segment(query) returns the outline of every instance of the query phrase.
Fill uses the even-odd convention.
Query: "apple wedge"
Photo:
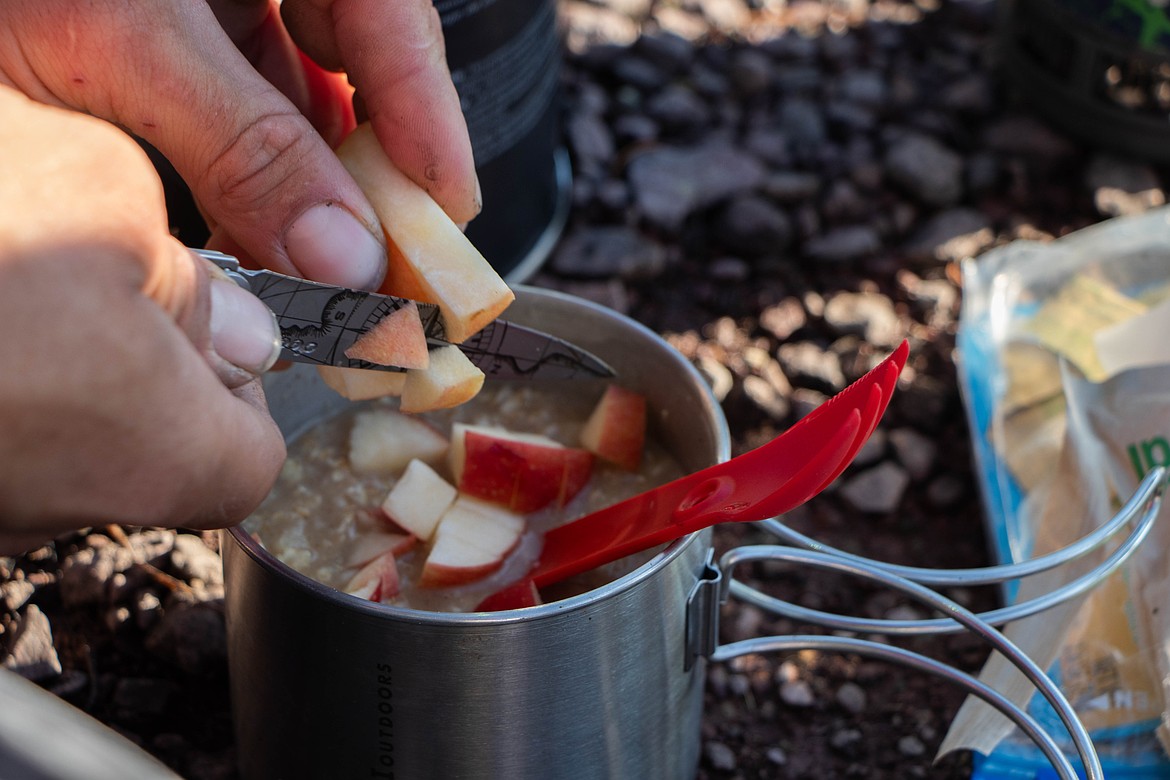
[[[442,516],[456,499],[457,493],[455,488],[423,461],[415,459],[410,462],[382,504],[382,510],[396,524],[423,541],[429,541]]]
[[[448,448],[448,439],[440,431],[424,420],[389,409],[373,409],[355,414],[349,438],[349,462],[356,472],[390,474],[404,469],[411,460],[417,459],[428,462],[439,462]]]
[[[405,386],[407,378],[407,372],[393,372],[329,366],[316,366],[320,376],[329,387],[347,399],[356,401],[391,396],[400,396]]]
[[[384,366],[394,366],[409,369],[425,369],[429,363],[427,340],[415,301],[409,301],[404,306],[389,313],[355,341],[344,353],[350,360],[361,360]]]
[[[376,602],[389,600],[399,593],[400,579],[396,560],[392,552],[386,552],[363,566],[350,580],[343,589],[345,593]]]
[[[559,507],[572,499],[587,483],[592,473],[593,455],[586,450],[568,447],[542,435],[514,432],[499,428],[456,423],[453,427],[448,455],[448,462],[457,487],[464,494],[500,505],[522,514],[533,512],[554,503]]]
[[[468,583],[485,577],[498,569],[508,555],[517,545],[527,524],[523,517],[504,508],[467,496],[459,496],[441,519],[435,533],[433,545],[421,572],[418,585],[425,588],[445,587]]]
[[[457,346],[449,345],[433,349],[430,354],[430,364],[426,369],[409,370],[401,396],[400,409],[403,413],[415,414],[433,410],[453,407],[472,399],[482,387],[485,377],[482,371],[475,366]]]
[[[394,557],[402,555],[414,548],[418,541],[418,537],[408,533],[399,533],[376,531],[360,535],[351,547],[346,562],[346,568],[355,568],[363,566],[387,553]]]
[[[607,388],[582,429],[580,439],[583,447],[603,459],[613,463],[628,471],[638,471],[645,443],[646,427],[646,404],[645,397],[634,391],[612,383]]]
[[[408,298],[438,304],[448,340],[456,344],[464,341],[498,316],[513,301],[514,295],[496,271],[428,194],[393,165],[379,143],[370,124],[362,123],[337,148],[338,157],[366,195],[383,226],[389,250],[389,265],[382,291]]]

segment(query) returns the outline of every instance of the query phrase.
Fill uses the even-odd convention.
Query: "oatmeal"
[[[496,510],[522,518],[518,539],[491,572],[448,587],[426,587],[419,585],[437,537],[423,541],[392,522],[381,506],[404,478],[410,460],[423,460],[439,481],[457,485],[446,441],[463,442],[463,430],[505,431],[523,445],[543,446],[548,440],[578,453],[582,431],[597,401],[597,392],[566,384],[500,383],[487,386],[473,401],[457,408],[414,417],[397,414],[393,400],[361,403],[311,429],[290,444],[287,462],[269,497],[244,525],[267,549],[292,568],[327,585],[356,594],[354,580],[375,543],[388,550],[393,544],[396,588],[387,595],[373,585],[361,593],[386,603],[432,611],[471,611],[486,596],[521,578],[537,559],[544,531],[683,475],[681,469],[663,447],[647,436],[637,471],[624,469],[601,457],[593,457],[582,488],[564,502],[558,499],[535,511]],[[547,601],[597,586],[630,570],[653,555],[645,552],[549,589],[541,595]],[[487,550],[489,540],[473,539],[469,545]],[[418,495],[432,496],[438,491],[428,487]],[[475,511],[482,509],[475,499],[468,504]],[[512,506],[527,510],[524,502],[515,500]],[[470,442],[467,469],[473,468]],[[548,489],[538,473],[533,479]]]

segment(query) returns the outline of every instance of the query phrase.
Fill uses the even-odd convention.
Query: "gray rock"
[[[764,161],[775,166],[785,166],[790,163],[792,156],[787,137],[779,130],[769,127],[761,127],[749,131],[745,137],[743,143],[744,148],[749,152]]]
[[[754,194],[744,194],[734,198],[723,210],[716,224],[717,235],[720,241],[731,250],[752,256],[768,253],[777,253],[786,248],[792,238],[792,227],[788,216],[766,199]]]
[[[751,265],[739,257],[720,257],[710,263],[708,267],[710,277],[714,280],[728,282],[744,282],[751,276]]]
[[[813,260],[829,263],[843,263],[873,255],[881,249],[882,243],[877,231],[869,225],[851,225],[834,228],[805,242],[803,253]]]
[[[565,132],[569,142],[577,157],[578,163],[598,167],[612,158],[615,152],[614,142],[609,128],[599,116],[583,113],[575,113],[566,120]]]
[[[853,682],[844,682],[836,692],[836,700],[845,710],[853,714],[860,714],[866,709],[867,703],[867,696],[865,690],[859,685]]]
[[[48,617],[33,603],[26,607],[10,644],[9,653],[3,660],[4,667],[30,680],[39,681],[51,678],[61,673],[62,667],[53,643],[52,631]]]
[[[785,374],[794,385],[814,389],[828,393],[834,393],[842,389],[847,384],[838,358],[834,353],[820,348],[811,342],[781,344],[777,352],[777,358]]]
[[[904,247],[906,254],[914,258],[953,262],[976,256],[994,242],[995,236],[987,217],[975,209],[961,207],[946,210],[935,215],[919,227]]]
[[[824,143],[828,137],[825,120],[818,103],[801,98],[788,99],[782,104],[777,121],[778,127],[790,140],[793,144],[808,147],[816,147]]]
[[[841,75],[836,84],[836,91],[840,98],[851,103],[870,108],[880,108],[886,104],[888,97],[888,86],[881,73],[873,70],[857,69],[847,71]]]
[[[846,480],[841,486],[840,493],[852,506],[860,511],[883,514],[890,513],[897,509],[910,481],[909,475],[903,467],[888,460],[878,465]]]
[[[573,233],[559,245],[550,264],[556,272],[578,278],[602,278],[617,276],[627,279],[650,278],[662,273],[666,260],[665,248],[633,228],[622,226],[601,226],[584,228]]]
[[[186,580],[197,580],[211,584],[223,584],[222,560],[219,555],[207,547],[200,537],[190,534],[181,534],[176,537],[171,555],[171,565],[179,576]]]
[[[738,763],[736,753],[724,743],[716,741],[707,741],[704,746],[704,755],[712,769],[722,772],[734,772]]]
[[[778,747],[772,747],[767,749],[765,755],[769,762],[778,766],[783,766],[788,763],[788,759],[787,755],[783,749]]]
[[[890,181],[909,193],[920,202],[929,206],[944,207],[954,205],[962,198],[964,179],[963,159],[956,153],[929,136],[917,135],[908,135],[892,145],[885,156],[886,174]]]
[[[670,32],[659,32],[654,34],[640,36],[631,48],[642,57],[668,74],[675,74],[686,70],[694,58],[694,45],[685,38]]]
[[[823,316],[826,322],[839,333],[844,335],[855,334],[872,345],[891,348],[897,346],[906,335],[892,301],[882,294],[864,292],[860,293],[844,292],[832,295],[826,302]]]
[[[613,123],[613,134],[620,143],[627,144],[635,144],[649,142],[657,139],[659,135],[659,126],[655,121],[642,114],[630,113],[618,117]]]
[[[661,88],[667,83],[668,75],[654,63],[638,55],[627,54],[615,59],[611,66],[611,71],[617,79],[644,92],[649,93]]]
[[[785,681],[781,684],[779,693],[781,701],[790,707],[799,708],[811,707],[815,702],[815,696],[811,687],[807,681],[796,679]]]
[[[854,457],[852,465],[858,468],[862,468],[879,463],[887,454],[888,437],[884,429],[878,428],[868,438]]]
[[[646,102],[645,109],[647,115],[669,131],[677,131],[701,126],[708,121],[708,109],[706,103],[689,87],[679,84],[672,84],[650,97]]]
[[[738,95],[745,97],[751,97],[764,92],[769,88],[774,68],[772,61],[766,54],[755,49],[744,49],[736,54],[728,70],[732,86]]]
[[[898,741],[898,749],[901,754],[911,757],[917,757],[926,754],[926,747],[922,741],[917,736],[909,735],[900,738]]]
[[[912,480],[920,481],[926,478],[934,469],[938,456],[938,445],[926,436],[910,428],[899,428],[889,432],[889,438],[899,462],[906,468]]]
[[[815,197],[820,191],[822,184],[820,176],[814,173],[789,171],[770,173],[761,185],[761,191],[775,201],[786,204],[793,204],[807,201]]]
[[[714,143],[690,148],[664,147],[638,155],[629,165],[628,173],[637,208],[650,223],[669,231],[677,231],[690,214],[709,207],[739,193],[755,189],[764,178],[764,169],[761,163],[753,157],[722,143]]]

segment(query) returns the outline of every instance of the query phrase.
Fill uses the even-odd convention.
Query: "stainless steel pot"
[[[709,568],[710,532],[683,538],[630,574],[588,593],[533,608],[498,614],[445,614],[365,603],[311,580],[280,563],[238,527],[227,532],[223,546],[231,685],[242,775],[246,778],[471,778],[552,780],[556,778],[689,778],[698,765],[704,660],[692,654],[687,638],[687,601]],[[728,458],[729,434],[721,411],[698,372],[670,346],[646,328],[603,307],[549,291],[521,287],[507,317],[568,338],[610,361],[625,383],[648,395],[655,433],[690,471]],[[293,436],[345,403],[321,385],[313,371],[294,370],[270,376],[268,403],[287,436]]]

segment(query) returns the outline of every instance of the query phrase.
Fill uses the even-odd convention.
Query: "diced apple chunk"
[[[355,415],[349,438],[349,460],[352,467],[358,472],[391,474],[403,470],[411,460],[418,459],[427,462],[437,462],[443,458],[448,446],[448,440],[441,432],[422,419],[406,415],[393,410],[376,409],[359,412]]]
[[[379,365],[415,369],[425,369],[429,363],[429,357],[427,341],[415,301],[410,301],[404,306],[389,313],[363,334],[345,351],[345,355],[352,360],[360,360]]]
[[[416,459],[411,461],[382,504],[382,510],[398,525],[425,542],[430,540],[441,518],[456,498],[457,490],[424,462]]]
[[[587,483],[592,473],[593,455],[586,450],[567,447],[543,435],[514,432],[499,428],[458,423],[453,426],[448,461],[457,487],[462,493],[504,506],[522,514],[533,512],[553,503],[559,507],[572,499]]]
[[[393,165],[378,142],[371,125],[363,122],[337,148],[338,157],[365,194],[382,224],[388,243],[390,261],[383,291],[411,299],[436,303],[440,308],[448,341],[461,343],[496,318],[515,297],[504,281],[458,227],[426,192]]]
[[[637,471],[640,465],[645,442],[646,428],[646,404],[645,397],[634,391],[612,383],[607,388],[582,429],[581,442],[584,448],[628,471]]]
[[[457,406],[473,398],[482,387],[485,378],[483,372],[475,366],[457,346],[449,345],[431,351],[430,364],[427,368],[407,371],[406,383],[401,396],[400,411],[412,414]]]
[[[317,366],[318,371],[326,385],[347,399],[356,401],[401,395],[407,379],[407,373],[328,366]]]
[[[348,594],[372,601],[387,601],[399,593],[400,585],[400,578],[395,558],[392,553],[387,552],[362,567],[350,580],[342,590]]]
[[[508,554],[516,547],[526,526],[525,518],[504,508],[466,496],[459,496],[442,518],[435,533],[434,542],[419,579],[419,586],[426,588],[453,586],[478,580],[499,569]]]

